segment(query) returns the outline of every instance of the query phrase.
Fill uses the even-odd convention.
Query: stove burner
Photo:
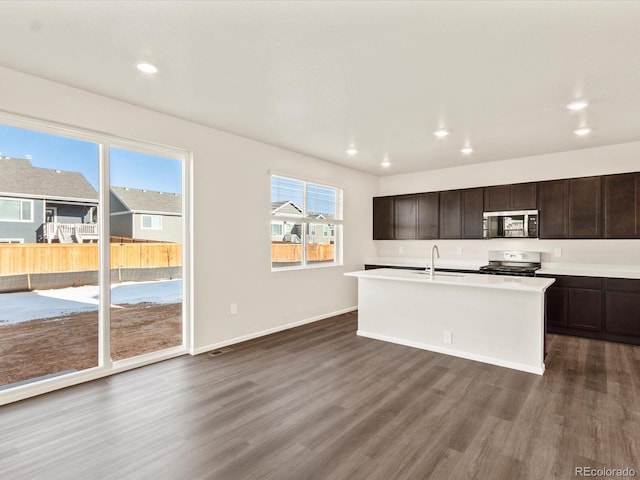
[[[516,265],[510,265],[491,264],[480,267],[480,273],[493,274],[497,274],[521,276],[535,276],[535,271],[539,269],[541,265],[534,264],[530,264],[518,266]]]

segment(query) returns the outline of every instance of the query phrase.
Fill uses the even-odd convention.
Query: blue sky
[[[96,190],[98,186],[98,144],[9,126],[0,125],[0,151],[2,155],[18,158],[31,158],[32,165],[38,167],[81,172]],[[181,193],[181,161],[146,154],[113,148],[110,152],[111,185],[176,193]]]

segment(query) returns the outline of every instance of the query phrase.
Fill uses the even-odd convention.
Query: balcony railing
[[[88,241],[98,240],[98,224],[94,223],[79,223],[71,224],[52,222],[47,222],[41,225],[41,233],[39,237],[40,242],[52,243],[53,241],[57,241],[61,243],[82,243]]]

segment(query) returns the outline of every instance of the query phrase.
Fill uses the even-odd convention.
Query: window
[[[147,229],[162,230],[162,217],[158,215],[141,215],[141,226],[143,229]]]
[[[282,231],[283,225],[281,224],[272,224],[272,236],[282,236],[283,234],[283,229]]]
[[[322,185],[277,175],[271,175],[271,219],[272,237],[271,256],[272,270],[306,267],[317,265],[332,265],[341,264],[340,252],[342,225],[342,190],[335,187]],[[282,238],[275,238],[275,228],[284,225]]]
[[[0,221],[25,222],[33,222],[33,200],[16,199],[8,198],[0,198]]]

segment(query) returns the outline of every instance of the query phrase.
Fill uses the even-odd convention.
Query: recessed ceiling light
[[[449,131],[445,129],[439,129],[435,131],[434,130],[434,135],[439,138],[443,138],[447,136],[449,133]]]
[[[588,135],[591,131],[591,129],[587,127],[583,127],[576,130],[574,130],[574,134],[578,135],[579,136],[584,136]]]
[[[136,66],[138,70],[144,73],[150,74],[154,74],[157,73],[158,69],[154,65],[147,63],[138,63]]]
[[[566,107],[570,110],[575,111],[583,110],[584,109],[588,106],[588,102],[584,100],[578,100],[568,104]]]
[[[386,168],[390,167],[391,163],[389,162],[390,161],[385,159],[382,163],[381,161],[381,166],[385,168]]]
[[[463,148],[462,147],[461,152],[464,154],[471,154],[473,152],[473,148],[467,146]]]
[[[346,150],[346,152],[349,156],[353,156],[357,154],[358,152],[357,148],[351,147],[350,148]]]

